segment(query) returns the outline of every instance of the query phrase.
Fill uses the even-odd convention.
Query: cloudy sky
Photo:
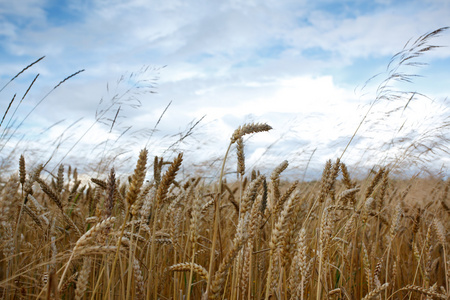
[[[450,95],[450,29],[426,41],[426,45],[442,46],[401,64],[398,58],[388,66],[392,56],[403,49],[413,47],[417,37],[449,25],[450,2],[446,0],[371,1],[293,0],[164,1],[132,0],[56,1],[34,0],[0,1],[0,89],[24,68],[41,57],[46,56],[7,85],[0,93],[1,111],[5,111],[16,92],[16,97],[2,125],[1,152],[2,163],[17,159],[19,151],[11,153],[12,148],[18,149],[32,160],[50,161],[49,170],[61,161],[80,164],[112,156],[117,156],[116,164],[133,163],[140,148],[147,147],[152,155],[163,155],[169,160],[178,150],[185,153],[186,164],[201,169],[216,168],[235,128],[248,122],[266,122],[274,128],[271,132],[254,135],[246,140],[247,168],[269,169],[287,159],[294,174],[311,178],[318,177],[326,160],[340,157],[350,165],[369,167],[380,164],[389,164],[404,170],[429,168],[446,174],[450,160],[445,152],[448,148],[449,104],[445,98]],[[393,74],[399,74],[413,82],[383,81]],[[20,100],[37,74],[38,78],[22,102]],[[69,79],[53,90],[58,83],[80,70],[84,71]],[[423,66],[407,66],[406,62],[421,62]],[[352,143],[343,151],[360,124]],[[234,169],[232,156],[230,170]]]

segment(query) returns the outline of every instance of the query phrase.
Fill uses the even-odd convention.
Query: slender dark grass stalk
[[[172,101],[170,101],[167,105],[163,111],[155,124],[155,125],[149,136],[149,137],[145,145],[145,148],[147,148],[153,135],[156,130],[156,129],[161,121],[163,116],[164,116],[166,112],[172,103]]]
[[[30,85],[29,86],[25,93],[22,97],[19,103],[16,107],[6,126],[7,127],[9,127],[10,123],[13,119],[20,105],[21,104],[35,82],[39,76],[39,74],[37,74]],[[0,136],[0,141],[3,137],[3,133],[1,138]],[[6,113],[5,114],[6,116]]]
[[[46,57],[44,56],[42,56],[42,57],[33,62],[27,66],[18,73],[0,89],[0,93],[1,92],[13,81],[28,69],[32,67],[32,66],[36,64],[40,61]]]
[[[44,100],[57,88],[62,84],[71,78],[75,76],[84,71],[84,69],[79,71],[78,71],[67,77],[61,81],[51,90],[43,97],[40,100],[28,113],[22,120],[15,128],[11,135],[11,136],[15,136],[16,133],[19,128],[21,128],[24,123],[28,118]],[[3,150],[6,145],[6,143],[4,143],[0,149],[0,153]],[[60,164],[59,162],[58,166]]]
[[[194,121],[190,122],[189,128],[184,133],[180,132],[180,138],[168,147],[167,148],[163,153],[162,155],[164,156],[168,151],[172,150],[176,152],[178,149],[175,147],[178,145],[184,141],[184,140],[190,136],[191,136],[194,131],[194,130],[201,122],[206,116],[206,114],[194,123]]]
[[[5,118],[10,108],[16,97],[16,94],[14,94],[14,95],[11,101],[10,101],[8,106],[4,114],[0,123],[0,128],[1,126],[2,125]]]

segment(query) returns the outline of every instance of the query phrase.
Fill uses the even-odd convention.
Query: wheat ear
[[[384,290],[389,286],[389,283],[384,283],[384,284],[376,288],[367,294],[362,300],[368,300],[372,299],[377,296]]]
[[[271,126],[264,123],[253,123],[249,124],[244,124],[243,126],[239,126],[234,132],[231,138],[231,143],[233,144],[234,143],[240,138],[247,134],[257,133],[259,132],[268,131],[272,129],[272,127]]]
[[[86,257],[85,259],[84,257],[82,269],[78,277],[75,293],[75,300],[80,300],[82,299],[87,288],[89,276],[91,271],[92,260],[90,257]]]
[[[209,276],[208,275],[208,271],[202,266],[195,263],[191,263],[187,262],[185,263],[181,263],[173,265],[168,268],[169,271],[178,272],[194,271],[197,274],[204,280],[207,281]]]
[[[156,229],[156,227],[158,220],[158,215],[159,207],[165,199],[167,195],[169,187],[173,182],[180,167],[183,159],[183,155],[181,152],[174,160],[167,171],[162,178],[159,184],[156,192],[155,201],[153,207],[154,216],[152,216],[153,220],[152,233],[151,240],[154,241]],[[151,271],[153,267],[153,263],[155,252],[155,244],[157,243],[152,242],[150,252],[150,259],[149,268]],[[148,279],[148,285],[147,300],[150,299],[150,292],[152,280]],[[155,290],[154,296],[156,300],[157,295],[156,290],[158,285],[153,282]]]
[[[143,149],[140,153],[136,167],[132,176],[131,183],[128,191],[125,198],[128,205],[131,206],[136,200],[145,179],[146,167],[148,151],[147,149]]]
[[[109,227],[115,222],[115,217],[111,217],[109,218],[104,220],[100,223],[93,227],[79,238],[74,247],[72,251],[72,253],[67,263],[63,273],[61,277],[60,282],[57,289],[61,289],[62,283],[71,261],[77,251],[87,245],[88,241],[92,239],[94,237],[100,232]]]

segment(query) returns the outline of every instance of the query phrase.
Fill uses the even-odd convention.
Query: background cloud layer
[[[377,95],[376,89],[389,74],[385,71],[391,57],[402,49],[408,40],[447,25],[450,3],[442,0],[416,1],[196,1],[24,1],[0,2],[0,79],[3,85],[28,64],[45,54],[46,58],[28,70],[0,93],[2,110],[6,109],[14,93],[23,94],[36,74],[40,76],[11,121],[17,127],[30,110],[61,80],[81,69],[86,70],[65,82],[47,97],[6,143],[7,132],[3,132],[2,156],[4,163],[17,143],[26,151],[45,161],[54,154],[49,165],[56,165],[61,159],[94,160],[114,152],[123,164],[141,148],[148,145],[152,154],[170,156],[177,151],[185,151],[188,162],[204,167],[222,155],[234,129],[245,122],[266,122],[273,126],[274,131],[253,136],[247,143],[248,167],[269,168],[288,158],[294,172],[302,173],[308,165],[308,178],[318,177],[326,159],[339,157]],[[379,101],[370,111],[344,158],[347,163],[372,167],[376,164],[397,163],[405,169],[412,166],[415,171],[425,166],[446,172],[449,161],[445,145],[428,150],[434,143],[447,141],[448,104],[444,98],[450,94],[450,51],[444,47],[426,53],[417,60],[429,64],[420,68],[407,67],[403,71],[425,76],[414,78],[413,84],[395,83],[389,86],[392,90],[417,92],[416,97],[408,103],[409,93],[402,98]],[[445,31],[431,43],[449,47],[450,33]],[[361,88],[370,77],[380,73],[365,88]],[[155,129],[155,124],[170,102],[169,107]],[[201,120],[191,134],[188,129]],[[111,123],[117,113],[118,118],[111,130]]]

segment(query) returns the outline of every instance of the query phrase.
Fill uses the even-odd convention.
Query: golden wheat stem
[[[127,289],[126,296],[126,300],[128,300],[130,295],[131,289],[131,284],[133,264],[134,258],[133,236],[133,234],[132,233],[130,237],[129,261],[128,259],[128,271],[127,286],[126,284]],[[132,222],[132,223],[131,233],[135,232],[134,231],[135,222]],[[136,244],[138,240],[138,237],[136,237]]]
[[[192,281],[193,279],[194,267],[195,251],[192,253],[191,262],[191,263],[189,271],[189,279],[187,287],[188,287],[188,292],[186,300],[190,300],[191,292]],[[195,246],[194,248],[193,246],[193,250],[195,250]]]
[[[328,207],[325,207],[324,211],[323,209],[322,217],[320,225],[319,248],[319,260],[318,279],[317,286],[316,299],[318,300],[322,298],[322,291],[323,287],[322,280],[322,271],[323,265],[322,267],[324,257],[324,253],[327,246],[329,236],[328,235],[329,230],[328,213]]]
[[[158,203],[155,203],[154,212],[154,217],[152,229],[151,239],[152,243],[150,248],[150,259],[149,270],[152,271],[153,267],[153,258],[155,250],[155,236],[156,228],[158,217]],[[146,299],[149,300],[151,295],[150,291],[151,285],[150,285],[152,281],[150,277],[148,280],[148,286],[147,295]],[[155,294],[155,298],[156,300],[156,296]]]
[[[58,289],[60,289],[62,285],[63,281],[63,280],[65,277],[65,275],[67,271],[71,261],[73,258],[75,251],[73,250],[71,255],[67,263],[66,262],[66,266],[62,275],[61,276],[60,282],[58,286]]]
[[[118,239],[116,246],[117,248],[115,256],[113,262],[111,272],[109,277],[105,295],[104,300],[108,299],[110,294],[110,289],[114,274],[115,269],[119,254],[120,250],[121,243],[124,233],[129,214],[130,206],[131,205],[127,205],[127,207],[123,224],[122,223],[121,233]]]
[[[105,269],[107,265],[107,263],[105,259],[104,258],[104,263],[97,277],[97,281],[92,292],[91,300],[94,300],[95,298],[96,293],[100,285],[103,274]]]
[[[191,264],[188,285],[188,289],[187,300],[190,300],[191,292],[191,287],[193,278],[194,266],[195,255],[197,240],[197,224],[200,213],[200,195],[197,195],[194,200],[193,202],[191,222],[190,227],[191,232],[190,233],[190,237],[192,245],[191,248],[192,248],[191,259]]]
[[[153,270],[153,261],[155,254],[155,239],[156,227],[158,219],[158,215],[159,207],[165,199],[170,186],[173,182],[175,178],[177,172],[181,164],[183,155],[181,152],[174,160],[169,168],[162,178],[157,190],[154,205],[154,216],[152,216],[153,220],[153,227],[151,237],[152,242],[150,252],[150,259],[149,270]],[[148,283],[148,290],[146,299],[149,300],[150,298],[150,284],[152,283],[154,287],[154,299],[157,300],[157,282],[152,282],[149,278]],[[158,277],[154,277],[155,281],[157,281]]]
[[[212,280],[212,276],[214,268],[214,259],[218,233],[218,227],[220,220],[220,210],[219,206],[220,198],[222,193],[223,177],[225,166],[226,160],[230,150],[233,142],[230,142],[226,152],[222,163],[221,172],[219,178],[219,190],[215,198],[214,204],[215,210],[214,214],[213,235],[210,258],[208,274],[210,274],[209,279],[208,277],[206,292],[205,299],[208,299],[210,291]]]

